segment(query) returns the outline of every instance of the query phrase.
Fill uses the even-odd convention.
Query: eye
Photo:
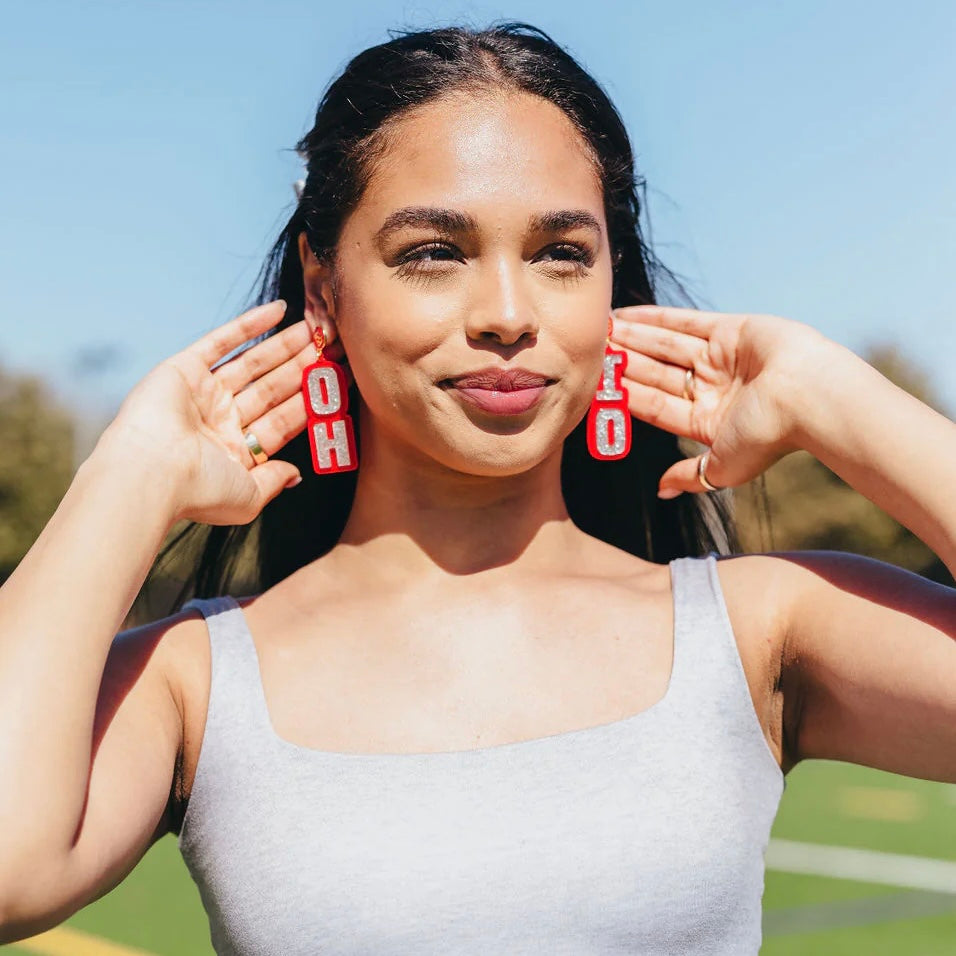
[[[417,271],[434,271],[430,264],[436,264],[439,270],[447,263],[459,260],[461,256],[461,252],[449,243],[432,242],[427,244],[416,246],[401,253],[397,261],[398,267],[397,271],[399,275],[409,275]]]
[[[594,263],[595,256],[592,250],[588,247],[572,243],[557,243],[546,248],[538,260],[550,266],[552,270],[563,275],[583,275]]]

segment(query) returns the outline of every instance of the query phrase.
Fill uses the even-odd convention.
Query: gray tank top
[[[242,611],[231,597],[191,602],[206,618],[211,646],[211,684],[206,725],[194,783],[177,842],[209,916],[212,945],[220,956],[298,956],[303,954],[595,956],[599,954],[753,954],[759,952],[765,851],[785,781],[759,726],[719,585],[714,556],[671,561],[675,613],[673,669],[665,696],[647,710],[612,723],[475,750],[408,754],[354,754],[307,749],[278,737],[270,723],[255,648]]]

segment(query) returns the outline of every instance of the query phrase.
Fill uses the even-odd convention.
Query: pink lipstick
[[[503,369],[490,367],[445,380],[445,384],[465,401],[488,413],[498,415],[516,415],[528,411],[538,403],[548,385],[553,383],[553,379],[525,369]]]

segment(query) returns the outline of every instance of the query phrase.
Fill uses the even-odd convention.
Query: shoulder
[[[956,590],[885,562],[843,552],[819,551],[768,555],[765,564],[780,596],[785,684],[795,689],[791,696],[794,706],[787,722],[792,752],[800,759],[815,758],[842,760],[932,780],[954,780],[952,759],[954,700],[956,669]]]
[[[746,647],[765,646],[777,675],[775,679],[786,703],[786,733],[793,742],[806,722],[806,713],[823,692],[831,693],[840,681],[858,679],[870,658],[881,657],[884,662],[898,659],[899,646],[915,647],[929,628],[944,631],[956,605],[956,592],[903,569],[869,557],[839,551],[799,551],[724,557],[717,562],[721,585],[743,656]],[[874,674],[884,664],[873,663]]]
[[[834,609],[852,603],[873,602],[905,613],[951,594],[951,590],[914,573],[879,560],[847,552],[818,550],[814,551],[777,552],[721,557],[718,562],[721,587],[739,599],[753,602],[755,608],[769,614],[777,626],[795,632],[827,619]]]
[[[180,754],[180,764],[184,760],[189,768],[191,751],[197,747],[203,736],[208,705],[212,667],[212,657],[208,627],[202,611],[196,605],[188,605],[173,615],[141,626],[120,636],[150,649],[156,660],[156,669],[162,674],[177,709],[182,728],[182,746]],[[236,602],[243,607],[254,598],[235,597]]]
[[[716,568],[721,590],[729,609],[733,609],[744,622],[758,624],[775,629],[783,624],[783,618],[794,584],[787,572],[787,564],[783,555],[769,554],[717,555]]]
[[[143,635],[137,639],[152,643],[155,648],[156,666],[161,673],[177,711],[180,728],[180,744],[166,816],[166,825],[170,831],[178,834],[191,790],[207,720],[212,672],[212,656],[208,630],[204,616],[198,607],[189,606],[169,617],[145,625],[130,634]],[[238,604],[243,607],[254,598],[236,598]]]
[[[110,656],[120,667],[150,670],[165,681],[172,696],[181,710],[181,704],[179,675],[186,670],[182,667],[184,657],[200,649],[206,633],[204,620],[199,610],[194,608],[186,608],[169,616],[128,628],[115,636],[110,649]]]
[[[785,660],[791,660],[807,680],[814,680],[821,672],[832,673],[833,667],[870,650],[878,635],[914,638],[927,628],[950,633],[956,601],[956,590],[889,563],[856,554],[832,551],[778,552],[760,556],[763,560],[741,576],[740,589],[766,587],[778,603],[774,620],[785,649]]]
[[[795,740],[803,696],[800,673],[794,665],[796,656],[790,640],[790,615],[796,587],[781,556],[764,554],[719,556],[716,567],[720,589],[756,710],[771,748],[785,774],[797,763]]]
[[[843,613],[849,594],[865,599],[881,592],[886,599],[899,590],[900,576],[917,577],[887,564],[854,554],[834,551],[802,551],[720,556],[716,563],[720,586],[736,632],[771,646],[780,662],[781,672],[801,657],[801,642],[803,636],[817,628],[817,623]]]
[[[205,630],[199,611],[187,609],[163,618],[129,627],[116,634],[110,645],[96,700],[93,734],[94,754],[103,746],[115,748],[124,733],[132,733],[137,742],[143,742],[145,753],[153,741],[171,751],[170,762],[174,760],[172,796],[175,790],[183,749],[184,733],[186,726],[182,675],[188,674]],[[166,832],[172,800],[170,799],[154,839]]]
[[[209,633],[205,618],[199,607],[192,605],[163,620],[146,625],[144,629],[151,630],[160,637],[157,644],[161,667],[179,711],[184,731],[184,745],[188,747],[193,739],[202,737],[208,703],[211,679],[212,661]],[[241,607],[253,598],[234,598]]]

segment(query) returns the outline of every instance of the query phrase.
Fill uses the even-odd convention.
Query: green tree
[[[54,511],[69,485],[74,471],[74,422],[72,416],[53,399],[39,378],[33,375],[13,373],[0,369],[0,460],[0,583],[7,578],[33,543]]]
[[[853,489],[808,453],[798,452],[786,457],[769,469],[763,478],[734,492],[735,508],[742,544],[746,551],[830,549],[853,552],[886,561],[939,581],[951,583],[952,579],[941,561],[911,532]],[[931,407],[944,411],[928,375],[891,344],[881,343],[866,349],[863,357],[887,378]],[[887,441],[887,454],[892,454],[892,441]]]

